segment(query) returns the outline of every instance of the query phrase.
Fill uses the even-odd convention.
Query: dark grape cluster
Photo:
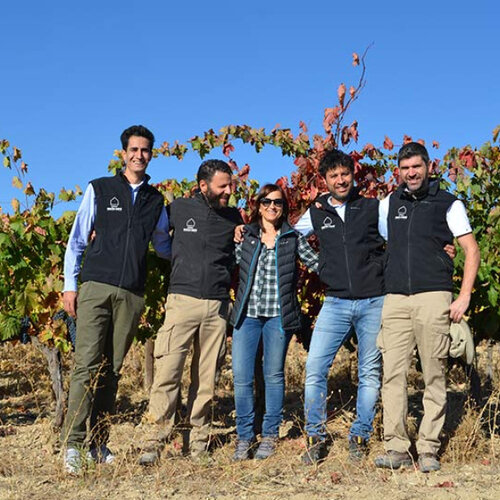
[[[26,316],[22,318],[21,323],[21,327],[20,331],[19,338],[22,344],[26,344],[30,342],[31,342],[30,336],[28,333],[28,331],[30,323],[29,317]]]
[[[72,345],[73,351],[75,346],[76,340],[76,322],[74,318],[66,313],[67,312],[61,309],[53,316],[53,320],[62,320],[65,322],[67,329],[70,341]]]

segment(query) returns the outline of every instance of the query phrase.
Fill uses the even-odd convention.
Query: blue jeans
[[[234,393],[236,412],[236,429],[239,440],[252,440],[254,436],[254,420],[255,414],[253,385],[256,356],[261,336],[263,343],[263,367],[265,387],[265,411],[262,429],[262,436],[277,437],[283,413],[284,387],[284,366],[286,354],[291,335],[284,333],[281,327],[281,319],[277,317],[267,318],[263,317],[255,318],[245,317],[239,329],[234,329],[232,343],[232,362],[234,382]]]
[[[350,334],[351,326],[355,329],[358,341],[358,385],[356,409],[356,418],[350,429],[349,437],[358,436],[368,440],[373,430],[372,425],[380,389],[381,361],[381,354],[376,345],[376,339],[379,333],[381,324],[381,314],[384,296],[354,300],[331,297],[326,297],[315,326],[306,365],[305,406],[306,431],[309,436],[326,437],[326,416],[328,372],[338,351]]]

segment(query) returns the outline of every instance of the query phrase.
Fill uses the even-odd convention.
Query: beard
[[[207,191],[205,195],[210,206],[216,209],[218,209],[226,207],[228,202],[229,198],[225,193],[215,194],[207,185]]]
[[[351,196],[354,190],[354,185],[345,195],[341,195],[337,193],[330,192],[331,196],[337,201],[343,203],[347,201]]]

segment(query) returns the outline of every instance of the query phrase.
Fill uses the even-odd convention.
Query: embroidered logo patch
[[[328,216],[323,220],[323,224],[321,227],[322,230],[335,228],[335,224],[334,224],[332,219]]]
[[[122,207],[119,206],[119,202],[118,198],[114,197],[110,200],[109,205],[109,207],[107,207],[107,211],[122,211]]]
[[[395,216],[395,219],[407,219],[407,210],[406,206],[402,206],[398,208],[398,215]]]
[[[195,219],[191,218],[186,221],[186,225],[183,229],[184,232],[196,232],[199,230],[195,227],[196,225]]]

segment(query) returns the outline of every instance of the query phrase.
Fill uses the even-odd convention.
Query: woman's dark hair
[[[269,194],[277,191],[281,193],[283,201],[283,211],[279,221],[278,222],[279,227],[282,225],[283,221],[288,221],[289,208],[288,201],[286,195],[284,191],[279,185],[275,184],[265,184],[258,193],[255,201],[255,205],[251,212],[249,220],[250,223],[258,222],[261,226],[261,217],[259,212],[260,204],[261,200]]]

